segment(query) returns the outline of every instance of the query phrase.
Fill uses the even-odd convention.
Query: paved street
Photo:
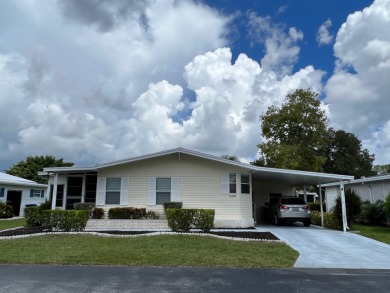
[[[253,292],[371,292],[387,292],[390,287],[390,270],[302,269],[222,269],[154,267],[115,267],[93,266],[42,266],[20,265],[0,265],[0,292],[115,292]]]

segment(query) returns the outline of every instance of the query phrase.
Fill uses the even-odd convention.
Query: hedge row
[[[13,207],[4,202],[0,201],[0,218],[12,218],[13,216]]]
[[[111,219],[157,219],[159,218],[157,214],[153,211],[148,211],[147,212],[145,208],[123,207],[121,208],[113,208],[109,209],[108,214],[108,218]]]
[[[214,226],[215,209],[189,209],[173,208],[169,208],[166,212],[168,222],[168,226],[175,232],[188,232],[192,227],[200,229],[204,232],[209,232]]]
[[[342,228],[336,215],[332,212],[323,212],[324,220],[324,226],[328,228],[340,230],[342,230]],[[321,213],[318,211],[312,211],[311,214],[311,223],[315,225],[321,225]]]
[[[44,228],[50,231],[65,231],[78,232],[84,230],[88,220],[89,216],[88,211],[84,210],[42,210],[43,218],[42,224]]]

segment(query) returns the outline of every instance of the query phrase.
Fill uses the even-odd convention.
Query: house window
[[[156,178],[156,204],[162,204],[165,202],[171,201],[171,178]]]
[[[56,207],[61,207],[63,206],[64,190],[64,185],[60,184],[62,185],[57,185],[57,192],[56,203]],[[50,185],[50,201],[52,201],[54,189],[54,185]]]
[[[250,176],[247,174],[241,174],[241,193],[244,194],[250,194]]]
[[[32,194],[33,196],[31,197],[39,197],[40,199],[41,195],[41,190],[34,189],[32,192]]]
[[[236,173],[229,173],[229,193],[236,193]]]
[[[109,205],[113,205],[120,204],[120,196],[121,182],[121,178],[107,178],[106,181],[106,195],[105,204]]]

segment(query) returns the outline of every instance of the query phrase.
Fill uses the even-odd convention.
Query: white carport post
[[[347,230],[347,221],[346,210],[345,193],[344,188],[344,184],[342,180],[340,180],[340,191],[341,201],[342,213],[342,217],[343,231],[346,232]]]
[[[55,210],[56,204],[57,195],[58,179],[58,173],[55,173],[54,181],[53,186],[53,191],[52,204],[51,209],[54,210]]]
[[[321,222],[321,226],[324,227],[324,223],[323,210],[322,193],[321,181],[319,184],[319,192],[320,202],[320,206]]]
[[[307,194],[306,185],[304,185],[304,199],[307,204]]]

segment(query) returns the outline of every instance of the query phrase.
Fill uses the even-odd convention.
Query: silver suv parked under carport
[[[271,203],[265,203],[265,216],[266,220],[271,220],[277,225],[282,225],[283,223],[302,222],[305,227],[309,227],[311,223],[311,215],[310,208],[302,198],[290,196],[286,197],[273,198]]]

